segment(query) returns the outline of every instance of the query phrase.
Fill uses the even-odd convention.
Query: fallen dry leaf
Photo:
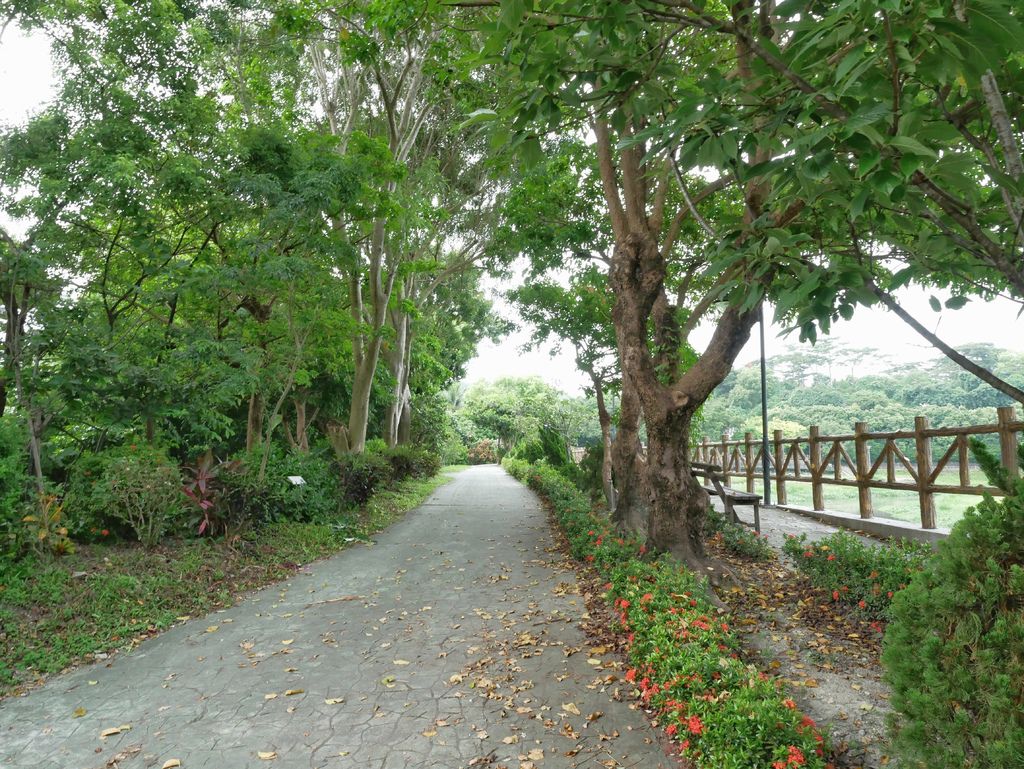
[[[422,736],[427,737],[432,737],[437,735],[437,731],[432,729],[431,730],[427,730],[422,732]]]
[[[333,705],[341,704],[345,701],[344,698],[329,698],[324,700],[324,704]]]
[[[396,659],[392,662],[397,666],[406,666],[411,664],[411,662],[407,660],[401,659]]]
[[[264,700],[270,700],[274,699],[278,697],[278,693],[271,693],[264,695]]]
[[[181,767],[181,763],[179,759],[169,759],[163,764],[161,769],[175,769]]]
[[[212,625],[207,627],[205,632],[210,633],[216,632],[217,631],[219,626],[215,625]]]
[[[539,761],[544,759],[544,753],[543,749],[535,748],[528,751],[527,758],[532,761]]]
[[[84,707],[78,707],[73,711],[72,716],[74,718],[80,718],[85,716],[87,712]]]
[[[514,735],[503,737],[502,742],[505,744],[515,744],[519,742],[518,736]]]
[[[290,645],[293,643],[294,639],[286,639],[288,640],[283,640],[281,641],[282,645]]]
[[[304,693],[304,689],[290,689],[285,692],[285,696],[292,696]]]
[[[581,712],[577,706],[573,703],[563,703],[561,707],[565,711],[569,713],[577,716],[581,715]]]
[[[104,739],[108,737],[120,734],[122,730],[120,727],[113,727],[102,730],[100,734],[100,738]]]
[[[261,751],[257,753],[259,759],[264,760],[273,760],[277,758],[277,753],[273,751]]]

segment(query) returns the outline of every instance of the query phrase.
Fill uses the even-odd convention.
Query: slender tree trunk
[[[262,437],[264,404],[261,394],[257,392],[253,392],[250,397],[248,409],[246,435],[246,451],[249,453],[260,446]]]
[[[357,368],[353,382],[352,397],[348,429],[349,452],[361,453],[365,450],[369,413],[369,403],[376,366],[379,355],[380,344],[379,339],[371,343],[361,366]]]
[[[412,423],[411,400],[411,391],[407,383],[403,392],[403,401],[398,424],[397,445],[409,445],[412,440]]]
[[[592,370],[589,372],[594,388],[599,420],[602,436],[602,486],[608,510],[615,510],[615,491],[612,478],[612,452],[611,417],[605,402],[603,384],[601,378]]]
[[[385,417],[385,439],[389,447],[394,447],[400,443],[401,422],[409,403],[409,372],[411,348],[411,333],[409,316],[400,310],[396,310],[392,313],[391,322],[396,334],[393,344],[385,353],[388,367],[394,383],[391,401],[388,406]]]

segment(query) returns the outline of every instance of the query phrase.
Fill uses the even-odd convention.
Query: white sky
[[[986,303],[976,301],[957,311],[932,312],[928,303],[929,292],[910,288],[899,293],[905,306],[922,322],[953,346],[979,342],[988,342],[1003,348],[1024,352],[1024,318],[1016,319],[1020,306],[1005,300]],[[28,37],[12,25],[0,40],[0,125],[20,124],[53,97],[54,81],[47,43],[38,36]],[[482,342],[477,357],[468,365],[467,378],[470,382],[507,376],[536,375],[566,392],[577,393],[585,386],[587,380],[576,370],[571,347],[552,355],[551,346],[529,352],[522,350],[531,335],[528,328],[522,328],[498,343]],[[873,347],[893,360],[910,362],[934,359],[940,355],[901,321],[882,309],[860,308],[850,322],[839,322],[830,337],[852,347]],[[766,334],[766,347],[769,357],[799,348],[796,336],[780,338],[781,329],[769,327]],[[514,312],[500,297],[501,292],[514,284],[490,281],[490,290],[500,312],[506,317],[518,322]],[[758,358],[757,329],[736,363],[742,365]],[[691,341],[699,349],[709,341],[713,328],[705,325],[694,331]],[[867,360],[863,369],[865,373],[885,367],[887,361],[881,360],[874,366]]]
[[[1021,305],[1005,300],[990,302],[973,301],[960,310],[934,313],[927,298],[933,293],[943,302],[949,294],[912,288],[898,292],[903,305],[921,322],[954,347],[970,343],[988,342],[1002,348],[1024,353],[1024,317],[1016,319]],[[571,345],[554,355],[551,346],[529,352],[521,350],[531,337],[529,328],[521,325],[520,331],[507,337],[500,344],[482,343],[477,356],[468,366],[466,379],[470,382],[508,376],[538,375],[551,384],[570,393],[580,392],[589,381],[576,370]],[[875,348],[880,354],[879,359],[862,361],[859,374],[876,373],[896,362],[924,362],[941,357],[941,353],[929,345],[902,321],[882,308],[858,308],[853,318],[834,325],[829,338],[853,348]],[[783,328],[769,324],[766,333],[766,353],[769,357],[797,350],[810,345],[798,343],[798,334],[782,337]],[[515,284],[492,281],[489,288],[496,307],[503,316],[521,324],[513,309],[501,299],[501,292]],[[759,341],[756,326],[750,340],[738,357],[737,367],[759,358]],[[703,349],[711,338],[714,326],[702,323],[691,335],[691,343],[698,349]],[[770,322],[772,312],[765,310]]]

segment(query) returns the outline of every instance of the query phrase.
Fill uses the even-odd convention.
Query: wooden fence
[[[859,513],[862,518],[873,518],[872,493],[873,488],[916,491],[919,497],[922,529],[936,528],[935,494],[1001,494],[1001,490],[979,483],[972,483],[968,438],[997,434],[1002,463],[1013,472],[1018,472],[1017,434],[1024,431],[1024,422],[1018,421],[1014,407],[999,407],[995,424],[961,427],[930,427],[927,417],[916,417],[913,431],[871,432],[866,422],[856,422],[853,435],[822,435],[817,426],[811,426],[807,437],[784,438],[778,429],[769,442],[769,479],[774,481],[776,504],[787,505],[787,482],[811,483],[813,510],[825,510],[825,485],[857,487]],[[693,450],[693,460],[721,466],[728,482],[732,477],[746,478],[746,491],[753,492],[755,480],[761,477],[762,442],[748,432],[742,440],[711,441],[706,437]],[[958,484],[938,483],[944,469],[958,468]],[[933,453],[933,438],[949,445]],[[912,458],[897,443],[913,444]],[[911,481],[897,479],[897,469],[905,470]]]

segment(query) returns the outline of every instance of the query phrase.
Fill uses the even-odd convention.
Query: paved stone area
[[[0,702],[0,768],[84,769],[180,766],[184,769],[292,768],[369,769],[482,767],[520,769],[631,767],[666,769],[676,764],[665,756],[655,734],[618,684],[622,664],[603,649],[590,647],[578,625],[587,612],[574,575],[561,561],[537,498],[495,465],[467,469],[369,546],[359,546],[312,565],[292,579],[259,592],[235,607],[176,627],[127,654],[56,678],[28,696]]]
[[[761,533],[766,535],[771,545],[781,551],[786,535],[794,535],[807,534],[809,541],[815,541],[841,530],[804,515],[773,506],[762,506],[760,510]],[[751,506],[740,505],[736,507],[737,514],[741,521],[752,527],[754,518]],[[712,496],[712,503],[719,512],[724,509],[720,499]],[[870,544],[878,544],[879,540],[857,534],[860,539]],[[849,533],[857,533],[843,529]]]

